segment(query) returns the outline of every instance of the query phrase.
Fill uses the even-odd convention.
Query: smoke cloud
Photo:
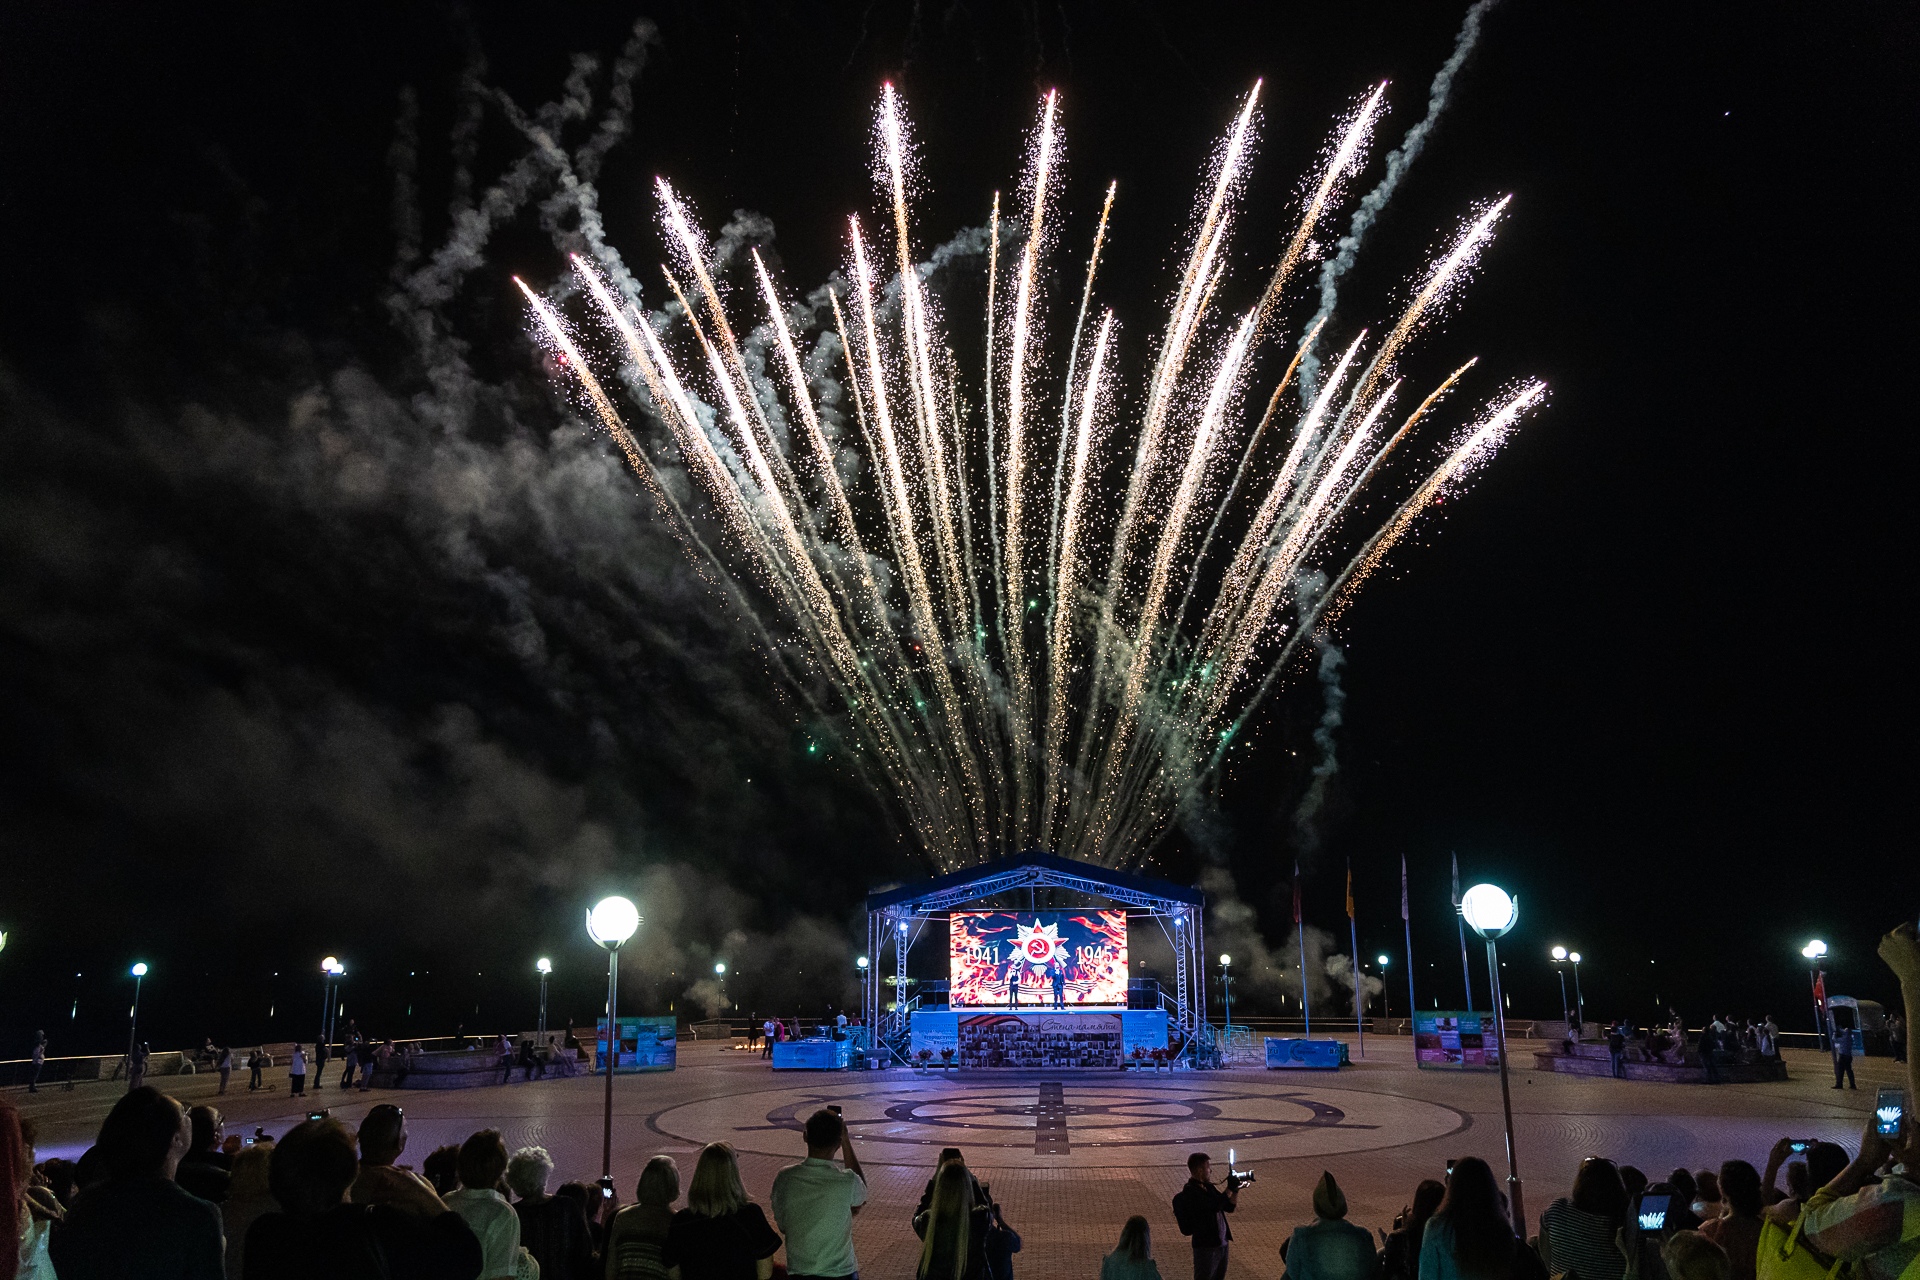
[[[1479,38],[1482,19],[1498,0],[1475,0],[1465,15],[1451,53],[1431,82],[1426,112],[1386,158],[1384,176],[1356,207],[1347,233],[1338,242],[1334,253],[1321,264],[1319,308],[1301,331],[1309,332],[1331,316],[1336,306],[1340,279],[1353,267],[1364,238],[1391,199],[1402,178],[1420,154],[1448,104],[1453,85]],[[1301,360],[1299,370],[1301,402],[1310,404],[1318,393],[1320,363],[1315,352],[1309,348]]]
[[[853,999],[846,908],[876,871],[904,866],[903,850],[846,761],[807,744],[833,741],[780,682],[605,439],[554,405],[547,372],[519,329],[488,332],[505,273],[484,257],[499,231],[537,220],[554,242],[597,233],[592,190],[539,146],[512,158],[475,194],[481,96],[471,84],[452,120],[450,216],[424,217],[420,192],[436,189],[414,94],[401,95],[390,152],[395,263],[386,335],[359,320],[342,335],[269,322],[238,304],[205,307],[206,332],[170,330],[133,307],[97,317],[88,352],[107,373],[87,385],[44,385],[0,361],[0,553],[9,577],[0,626],[16,740],[33,739],[8,782],[20,816],[0,837],[18,911],[53,920],[71,914],[75,866],[112,858],[117,892],[93,904],[95,934],[149,939],[204,930],[214,919],[250,922],[265,953],[310,947],[319,921],[341,948],[454,947],[467,956],[578,937],[578,903],[615,888],[636,897],[649,920],[626,962],[663,1004],[793,1010]],[[587,174],[623,132],[651,28],[641,23],[613,75],[612,107],[593,119],[594,67],[577,62],[561,99],[523,115],[566,158],[562,129],[588,132],[575,164]],[[210,383],[172,366],[136,384],[122,375],[201,341],[216,357]],[[741,244],[772,234],[745,214],[734,221]],[[224,313],[254,317],[240,342],[220,328]]]

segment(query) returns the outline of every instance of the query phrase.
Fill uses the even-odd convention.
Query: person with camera
[[[1195,1151],[1188,1158],[1189,1180],[1173,1199],[1172,1205],[1180,1231],[1191,1238],[1194,1264],[1194,1280],[1225,1280],[1232,1234],[1226,1216],[1236,1210],[1241,1181],[1230,1169],[1223,1191],[1211,1183],[1211,1163],[1209,1154]]]
[[[858,1276],[859,1268],[852,1242],[852,1218],[867,1200],[867,1186],[847,1128],[837,1108],[822,1108],[809,1116],[803,1128],[807,1159],[783,1169],[775,1176],[770,1199],[776,1224],[785,1238],[788,1274],[795,1280],[807,1277],[829,1280]]]
[[[1920,1269],[1920,1132],[1911,1115],[1911,1101],[1920,1091],[1920,1067],[1909,1061],[1906,1114],[1899,1117],[1897,1133],[1881,1133],[1882,1118],[1877,1112],[1868,1119],[1858,1156],[1837,1176],[1813,1193],[1804,1210],[1804,1237],[1814,1249],[1852,1265],[1856,1280],[1892,1280]],[[1878,953],[1898,977],[1909,1022],[1920,1009],[1920,941],[1910,920],[1882,938]]]

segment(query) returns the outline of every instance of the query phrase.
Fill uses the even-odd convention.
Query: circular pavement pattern
[[[694,1143],[724,1138],[741,1150],[786,1157],[796,1149],[795,1136],[810,1111],[832,1103],[842,1107],[864,1163],[927,1165],[932,1147],[960,1146],[975,1167],[1014,1168],[1057,1163],[1062,1155],[1081,1167],[1179,1166],[1196,1144],[1233,1148],[1241,1162],[1372,1150],[1441,1138],[1468,1125],[1465,1115],[1437,1103],[1330,1087],[1302,1080],[1205,1082],[1193,1074],[1159,1083],[1057,1075],[986,1081],[975,1078],[883,1082],[821,1075],[778,1087],[705,1098],[662,1109],[647,1118],[656,1133]]]

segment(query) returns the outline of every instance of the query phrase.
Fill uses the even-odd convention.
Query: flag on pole
[[[1292,891],[1293,922],[1297,925],[1303,923],[1301,884],[1299,864],[1296,859],[1294,871]]]
[[[1353,885],[1350,860],[1346,872],[1346,912],[1351,920],[1355,918],[1355,904],[1353,892]]]
[[[1451,892],[1453,904],[1458,908],[1461,898],[1459,884],[1459,872],[1457,856],[1457,852],[1452,854],[1452,875]]]
[[[1403,852],[1401,860],[1402,900],[1401,904],[1403,921],[1410,921],[1410,914],[1406,857]]]

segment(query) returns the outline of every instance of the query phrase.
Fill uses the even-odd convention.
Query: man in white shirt
[[[775,1222],[785,1238],[789,1280],[857,1280],[858,1268],[851,1237],[852,1218],[867,1198],[866,1183],[842,1117],[835,1111],[822,1109],[813,1113],[804,1124],[807,1160],[780,1170],[773,1183],[771,1201]],[[836,1148],[845,1167],[834,1164]]]

